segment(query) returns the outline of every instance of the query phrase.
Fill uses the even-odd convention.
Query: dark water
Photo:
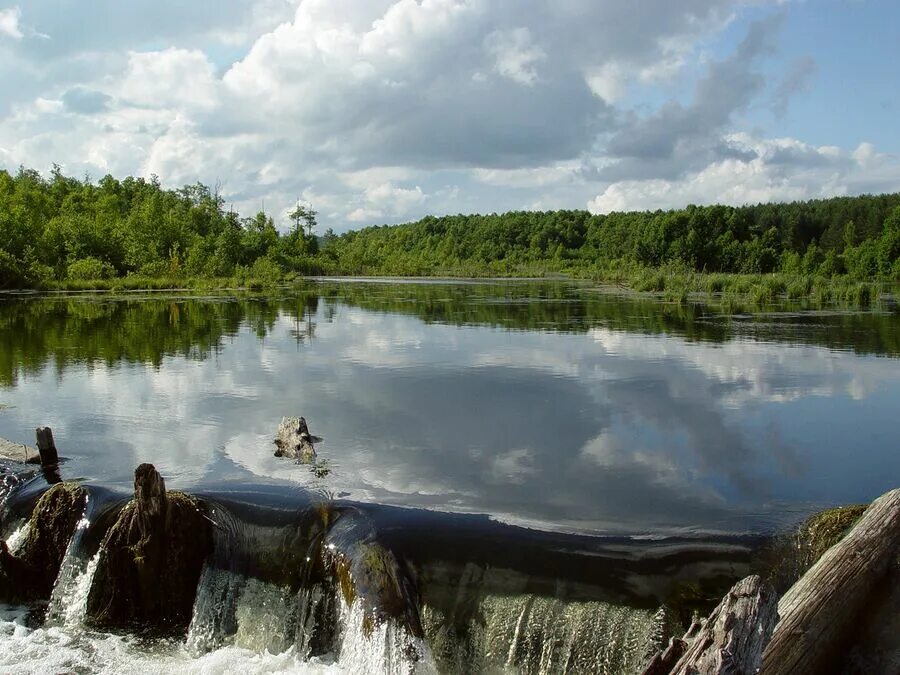
[[[200,489],[219,484],[299,486],[353,502],[477,514],[546,531],[597,534],[745,533],[783,529],[817,508],[867,501],[897,485],[900,478],[900,317],[893,314],[783,311],[755,316],[729,316],[699,305],[684,306],[631,298],[569,283],[431,283],[313,282],[269,294],[14,296],[0,298],[0,405],[0,437],[31,443],[36,425],[50,425],[65,457],[64,475],[127,488],[137,463],[154,462],[172,487]],[[321,436],[319,474],[272,456],[274,431],[282,415],[305,415],[314,434]]]

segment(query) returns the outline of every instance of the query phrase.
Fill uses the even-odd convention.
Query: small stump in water
[[[314,443],[321,442],[321,438],[312,436],[309,432],[306,420],[302,417],[284,417],[279,425],[274,442],[276,446],[275,456],[296,459],[298,463],[312,464],[316,458]]]
[[[28,521],[28,531],[18,555],[12,555],[5,542],[0,541],[0,599],[17,602],[49,598],[60,569],[71,538],[84,512],[87,494],[85,488],[72,483],[58,483],[48,490],[38,501]]]
[[[213,549],[211,522],[204,514],[202,502],[181,492],[166,492],[164,480],[151,464],[142,464],[135,470],[135,498],[127,504],[103,541],[97,568],[88,597],[87,616],[93,624],[103,627],[141,627],[168,633],[184,633],[189,625],[198,584],[204,562]]]

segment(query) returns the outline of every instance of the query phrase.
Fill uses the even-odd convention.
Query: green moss
[[[87,619],[91,624],[102,627],[146,629],[164,634],[180,635],[186,631],[190,622],[197,586],[203,565],[213,548],[211,522],[205,515],[203,502],[182,492],[171,491],[166,493],[167,504],[164,523],[147,536],[142,536],[138,510],[134,499],[124,507],[102,542],[100,558],[87,601]]]
[[[826,551],[843,538],[862,516],[866,509],[867,505],[852,505],[827,510],[816,514],[802,524],[797,534],[798,546],[801,551],[803,564],[808,568],[817,562]]]
[[[87,494],[85,488],[73,483],[58,483],[45,492],[38,501],[28,521],[28,532],[14,560],[6,556],[4,563],[4,582],[0,587],[6,599],[25,600],[49,598],[58,575],[69,543],[76,528],[83,515]]]
[[[754,565],[754,571],[760,574],[773,584],[779,593],[784,593],[820,559],[824,553],[841,540],[852,528],[860,518],[866,509],[867,505],[852,505],[825,510],[810,517],[805,521],[791,534],[774,537],[770,543],[758,552],[758,557]]]
[[[352,576],[350,564],[342,555],[336,563],[335,570],[342,596],[347,606],[351,606],[356,598],[356,588]]]

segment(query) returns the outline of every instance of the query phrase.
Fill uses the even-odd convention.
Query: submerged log
[[[295,459],[300,463],[313,463],[316,458],[314,443],[321,442],[321,438],[312,436],[309,432],[306,420],[302,417],[284,417],[279,425],[274,442],[276,446],[275,456]]]
[[[854,630],[872,599],[873,592],[886,577],[891,564],[895,563],[900,539],[900,489],[895,489],[873,502],[853,529],[839,542],[829,549],[797,583],[783,596],[778,607],[781,618],[764,655],[763,672],[769,674],[831,672],[837,668],[842,654],[854,638]]]
[[[73,534],[84,513],[87,493],[83,487],[72,483],[58,483],[45,492],[38,501],[27,523],[27,535],[15,556],[10,552],[5,542],[0,542],[0,599],[17,602],[49,598]]]
[[[164,479],[151,464],[142,464],[135,470],[135,498],[127,504],[103,540],[97,568],[88,597],[87,615],[90,622],[101,627],[134,627],[147,628],[166,633],[183,633],[188,627],[203,564],[212,551],[211,521],[203,514],[204,506],[195,498],[179,492],[166,492]]]
[[[777,619],[777,599],[774,589],[757,575],[746,577],[734,585],[721,602],[712,612],[684,653],[670,671],[656,671],[684,675],[707,674],[740,674],[756,672],[760,665],[764,648],[771,635]],[[685,637],[690,636],[692,628]]]

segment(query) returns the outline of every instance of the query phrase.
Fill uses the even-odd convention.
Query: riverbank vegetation
[[[277,284],[296,276],[314,274],[370,276],[541,277],[564,275],[623,285],[635,291],[657,293],[667,299],[684,301],[693,293],[713,294],[726,300],[757,305],[780,299],[810,298],[822,303],[869,306],[900,282],[900,193],[738,207],[693,205],[680,210],[593,215],[585,211],[519,212],[486,215],[431,217],[401,225],[370,227],[340,235],[314,235],[315,213],[310,209],[296,208],[288,233],[279,232],[272,218],[263,212],[246,218],[226,207],[218,191],[198,183],[176,190],[163,189],[157,179],[103,177],[99,182],[70,178],[55,167],[48,179],[33,170],[0,171],[0,288],[91,289],[262,287]]]

